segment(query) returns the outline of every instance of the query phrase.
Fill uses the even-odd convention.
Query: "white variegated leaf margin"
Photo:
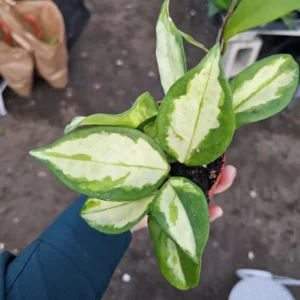
[[[69,133],[74,130],[80,126],[88,125],[107,126],[118,126],[132,128],[138,128],[142,124],[148,120],[156,116],[158,112],[158,105],[155,100],[150,93],[147,92],[138,97],[138,98],[133,105],[129,110],[121,114],[114,115],[106,114],[96,114],[86,117],[76,117],[66,126],[65,130],[65,134]]]
[[[277,113],[287,106],[292,99],[293,95],[296,90],[299,83],[299,68],[297,63],[293,60],[292,56],[281,54],[277,55],[271,56],[252,65],[243,71],[235,78],[230,83],[233,95],[233,105],[236,116],[236,127],[239,127],[245,124],[261,120],[269,117]]]
[[[103,233],[110,234],[119,234],[129,230],[141,221],[144,216],[150,211],[151,204],[154,197],[154,194],[150,196],[136,201],[124,202],[118,202],[104,201],[99,199],[93,198],[89,198],[84,205],[81,211],[81,217],[93,228]]]
[[[49,146],[39,149],[31,151],[30,154],[40,160],[65,184],[72,189],[89,196],[105,200],[118,201],[126,201],[137,200],[151,195],[163,183],[169,172],[170,167],[166,160],[165,156],[159,145],[150,138],[138,130],[120,127],[100,127],[89,128],[76,131],[66,136]]]
[[[210,50],[210,51],[198,66],[190,71],[173,85],[162,102],[157,118],[157,132],[160,144],[167,153],[182,163],[189,166],[197,166],[207,164],[213,161],[223,154],[231,142],[235,127],[234,115],[232,105],[232,96],[228,84],[221,66],[221,57],[219,43]]]
[[[184,50],[182,38],[180,33],[176,27],[169,14],[169,0],[166,0],[163,4],[161,9],[159,18],[157,22],[156,31],[157,39],[156,54],[160,77],[161,83],[163,87],[165,93],[167,93],[170,87],[181,77],[186,73],[186,63]]]
[[[199,282],[200,275],[201,263],[196,263],[179,248],[167,235],[162,229],[159,224],[150,212],[148,219],[148,225],[155,252],[157,259],[161,272],[165,278],[169,281],[169,283],[178,289],[183,290],[187,290],[197,286]]]
[[[206,198],[200,188],[188,179],[181,177],[171,177],[157,193],[152,206],[152,214],[164,231],[176,244],[179,247],[196,263],[199,263],[201,255],[208,238],[209,230],[209,218],[207,202]]]

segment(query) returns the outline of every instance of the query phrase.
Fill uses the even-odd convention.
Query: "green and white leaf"
[[[31,151],[30,154],[40,160],[67,186],[76,191],[92,197],[104,200],[119,201],[124,201],[137,200],[149,196],[156,191],[159,186],[163,183],[169,172],[170,167],[166,160],[165,156],[159,145],[150,138],[138,130],[128,128],[118,127],[99,126],[99,127],[88,128],[76,131],[62,138],[51,145],[43,148]]]
[[[288,14],[290,15],[283,16],[281,19],[284,23],[288,29],[292,30],[294,27],[293,22],[294,18],[293,18],[292,14]]]
[[[248,123],[265,119],[279,112],[287,106],[292,99],[293,95],[297,88],[299,81],[299,68],[297,64],[290,55],[274,55],[260,61],[252,65],[242,72],[235,78],[231,82],[231,87],[233,95],[233,105],[236,116],[236,126],[237,128]]]
[[[65,134],[69,133],[74,130],[80,126],[88,125],[117,126],[123,127],[136,128],[147,120],[156,116],[158,112],[158,105],[155,100],[150,93],[147,92],[138,97],[131,109],[121,114],[114,115],[108,114],[96,114],[86,117],[77,117],[72,120],[71,123],[66,126],[65,130]]]
[[[169,0],[166,0],[163,4],[160,13],[156,28],[157,39],[156,54],[160,77],[161,83],[163,87],[165,93],[167,93],[170,87],[181,77],[186,73],[186,63],[184,50],[183,43],[181,35],[176,26],[173,22],[169,14]]]
[[[200,262],[202,253],[208,238],[210,225],[207,201],[205,196],[199,187],[188,179],[181,177],[171,177],[157,193],[153,201],[151,213],[168,237],[172,239],[175,244],[188,256],[196,263]]]
[[[204,45],[198,42],[191,36],[181,31],[179,31],[182,36],[186,41],[195,46],[205,51],[205,52],[209,52],[208,51]]]
[[[159,144],[159,141],[157,136],[156,127],[156,122],[157,121],[153,120],[146,124],[143,129],[144,133],[153,139]],[[171,156],[165,153],[168,163],[175,163],[177,160]]]
[[[208,16],[211,17],[212,17],[219,13],[221,10],[217,5],[215,0],[209,0],[208,3]]]
[[[235,122],[230,88],[221,66],[221,57],[219,43],[210,50],[210,51],[196,68],[190,71],[173,85],[169,91],[161,104],[157,118],[157,132],[160,144],[167,153],[182,163],[188,166],[198,166],[208,164],[223,154],[231,142],[235,127]]]
[[[156,128],[156,121],[154,120],[152,120],[143,127],[143,130],[146,135],[150,137],[156,141],[158,141],[157,137]]]
[[[81,217],[93,228],[103,233],[110,234],[119,234],[131,229],[132,228],[141,221],[144,216],[150,211],[151,204],[154,197],[154,194],[150,196],[136,201],[126,202],[109,202],[94,198],[89,198],[84,205],[81,211]]]
[[[231,4],[232,0],[215,0],[216,5],[220,8],[226,11],[229,9]]]
[[[150,213],[148,220],[148,225],[155,252],[160,269],[160,270],[163,275],[169,282],[172,285],[178,289],[183,290],[187,290],[197,286],[199,282],[200,275],[201,263],[196,263],[179,248],[166,234],[155,219]]]
[[[258,26],[264,25],[275,20],[280,18],[290,13],[291,12],[300,8],[300,0],[242,0],[238,6],[229,20],[224,33],[224,39],[227,40],[239,33],[243,32]]]

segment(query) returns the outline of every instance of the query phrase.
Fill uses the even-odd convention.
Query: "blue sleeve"
[[[108,235],[102,234],[92,229],[81,219],[79,212],[86,198],[81,196],[47,229],[17,258],[8,253],[0,255],[0,300],[34,300],[61,299],[66,300],[101,299],[108,285],[114,271],[131,241],[131,233],[127,232],[120,235]]]

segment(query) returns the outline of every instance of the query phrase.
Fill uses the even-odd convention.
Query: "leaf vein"
[[[79,161],[83,161],[91,163],[95,163],[107,165],[119,166],[130,167],[139,168],[152,169],[154,170],[167,171],[164,169],[154,167],[139,165],[131,165],[123,163],[101,162],[102,161],[89,160],[77,158],[70,157],[66,155],[63,155],[55,153],[50,152],[46,152],[45,154],[51,157],[55,157],[63,159],[63,158],[71,160]]]

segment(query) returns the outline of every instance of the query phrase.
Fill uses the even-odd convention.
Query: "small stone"
[[[4,243],[0,243],[0,251],[3,251],[5,248],[5,244]]]
[[[128,9],[132,8],[132,5],[131,4],[127,4],[126,7],[126,9]]]
[[[260,225],[262,224],[262,220],[258,218],[256,219],[255,220],[255,224]]]
[[[33,100],[30,100],[28,103],[27,108],[28,106],[28,108],[33,106],[37,103]]]
[[[12,219],[13,224],[18,224],[20,222],[19,218],[16,217]]]
[[[60,109],[60,114],[63,115],[67,113],[67,109],[63,108]]]
[[[214,248],[218,248],[219,246],[218,242],[217,241],[213,241],[212,244],[213,249]]]
[[[191,16],[195,16],[196,14],[196,10],[191,10],[190,13]]]
[[[95,90],[97,90],[101,89],[102,85],[103,84],[97,83],[96,82],[93,86]]]
[[[66,97],[71,98],[73,95],[73,89],[70,87],[69,86],[66,90]]]
[[[215,179],[217,177],[215,169],[214,171],[213,169],[210,173],[209,178],[211,179]]]
[[[61,107],[62,106],[66,106],[66,100],[65,102],[64,100],[60,102]]]
[[[150,251],[147,251],[146,254],[147,257],[150,257],[151,255]]]
[[[16,255],[19,253],[18,249],[14,248],[14,250],[13,248],[11,252]]]
[[[248,258],[249,260],[253,260],[255,257],[255,256],[254,252],[250,251],[248,253]]]
[[[114,102],[113,101],[109,101],[108,104],[108,105],[110,108],[114,107]]]
[[[12,172],[12,168],[8,167],[10,168],[7,168],[7,174],[11,174]]]
[[[255,190],[251,190],[250,193],[250,197],[254,199],[257,197],[257,192]]]
[[[123,273],[122,280],[123,282],[127,283],[131,281],[131,276],[129,274],[125,273],[124,275]]]
[[[124,63],[121,59],[117,59],[116,62],[117,67],[118,66],[122,66]]]
[[[152,71],[149,71],[148,74],[149,77],[154,77],[155,75],[156,74]]]
[[[43,178],[47,177],[47,173],[43,171],[38,171],[37,175],[39,178]]]
[[[121,53],[123,56],[127,56],[128,54],[128,50],[124,49],[121,51]]]
[[[81,56],[82,58],[86,58],[88,55],[88,53],[86,52],[81,52]]]

